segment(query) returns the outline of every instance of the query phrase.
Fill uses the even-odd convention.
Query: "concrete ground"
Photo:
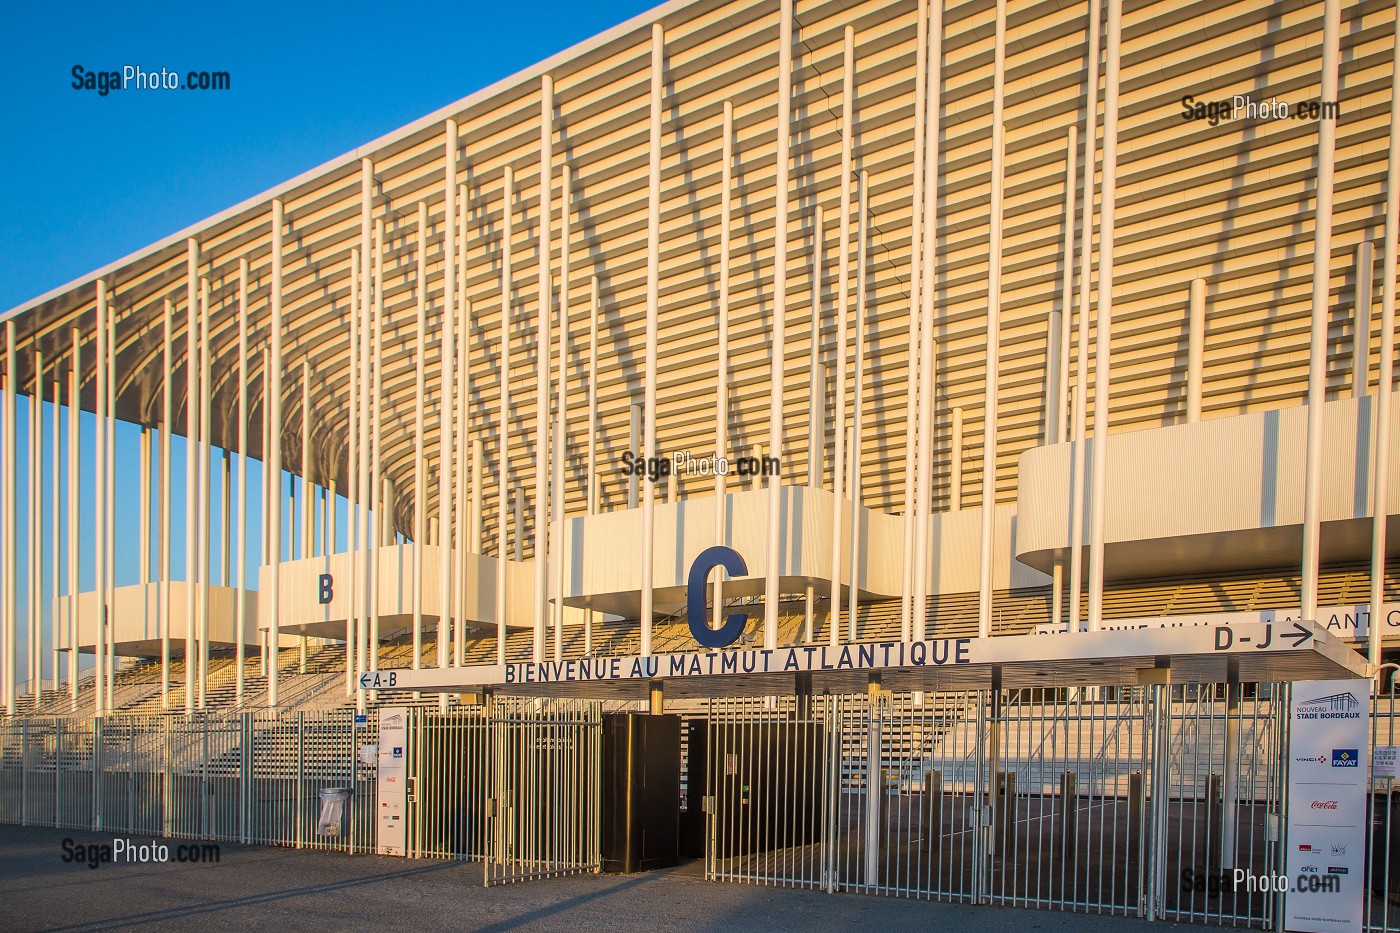
[[[162,864],[102,863],[96,869],[64,860],[66,838],[77,844],[112,843],[111,834],[0,826],[0,931],[83,931],[100,929],[326,931],[371,930],[468,930],[498,933],[605,930],[656,933],[733,930],[847,933],[863,929],[891,933],[954,928],[961,933],[1145,933],[1147,925],[1137,919],[934,903],[903,899],[712,883],[699,878],[698,866],[633,876],[606,875],[558,878],[484,889],[479,863],[422,861],[222,844],[218,864],[176,864],[174,840],[166,840],[173,861]]]

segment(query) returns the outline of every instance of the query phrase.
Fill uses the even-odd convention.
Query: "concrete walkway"
[[[101,864],[96,869],[64,860],[66,838],[77,844],[113,842],[108,834],[0,826],[0,931],[129,929],[217,931],[470,930],[486,933],[579,933],[593,930],[656,933],[738,930],[831,933],[955,930],[959,933],[1144,933],[1148,925],[1135,919],[933,903],[914,900],[711,883],[697,877],[694,869],[629,876],[607,875],[553,879],[484,889],[480,864],[396,859],[222,844],[218,864],[178,864],[173,861],[177,841],[169,840],[172,862],[161,864]]]

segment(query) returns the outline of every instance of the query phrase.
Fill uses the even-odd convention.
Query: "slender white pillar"
[[[356,547],[357,586],[353,597],[358,603],[356,638],[360,674],[373,668],[372,654],[378,655],[369,643],[370,590],[371,586],[370,539],[375,484],[371,469],[372,394],[371,387],[371,350],[373,339],[374,272],[377,268],[377,250],[373,238],[372,202],[374,179],[372,160],[361,158],[361,272],[359,318],[359,356],[356,362],[358,385],[357,392],[360,405],[358,416],[358,439]],[[356,690],[357,710],[363,711],[366,703],[365,690]],[[451,199],[453,189],[449,186],[447,198]]]
[[[346,626],[346,696],[356,695],[358,688],[358,674],[362,672],[363,656],[359,644],[360,629],[357,594],[359,581],[357,531],[359,420],[358,358],[359,352],[359,308],[361,255],[359,248],[350,249],[349,317],[349,341],[347,367],[347,420],[346,551],[349,556],[349,584]]]
[[[642,443],[643,406],[634,402],[629,405],[629,435],[628,450],[640,456]],[[627,509],[636,509],[639,504],[639,479],[635,474],[629,473],[627,483]]]
[[[171,627],[171,593],[170,581],[172,525],[171,514],[171,440],[173,432],[173,331],[174,303],[168,296],[163,303],[163,333],[161,406],[161,418],[159,434],[159,466],[160,588],[158,622],[161,640],[161,700],[163,709],[169,707]],[[77,349],[75,342],[74,355],[76,365]]]
[[[108,403],[106,374],[108,298],[105,282],[98,280],[97,291],[95,379],[97,392],[96,401],[94,481],[94,587],[98,609],[94,655],[94,695],[95,715],[101,715],[105,710],[106,639],[108,610],[106,599],[107,589],[105,551],[106,494],[105,469],[107,450],[106,414]],[[7,465],[15,463],[14,442],[11,438],[6,458]],[[7,511],[8,516],[14,514],[14,496],[7,491],[7,499],[11,506]],[[7,518],[7,530],[13,540],[13,521]],[[16,371],[12,354],[8,372],[13,375]],[[12,583],[17,579],[12,569],[6,579]],[[14,690],[12,683],[8,694],[13,705]],[[9,411],[13,412],[13,402],[8,399]],[[193,542],[191,537],[187,545],[187,554]],[[9,546],[6,554],[13,554],[13,546]],[[189,650],[187,645],[186,653],[188,669]],[[12,336],[8,346],[13,347]]]
[[[715,435],[714,454],[717,459],[727,458],[728,442],[730,361],[729,336],[730,296],[731,288],[730,263],[732,248],[732,221],[734,138],[734,117],[732,101],[726,100],[723,105],[723,127],[721,181],[719,269],[717,320],[718,342],[717,354]],[[725,545],[727,534],[727,475],[717,470],[715,476],[715,545]],[[713,585],[712,615],[714,628],[723,625],[723,583],[721,574],[716,573]]]
[[[1200,278],[1192,279],[1189,295],[1188,318],[1188,341],[1186,421],[1191,424],[1201,419],[1205,318],[1206,281]]]
[[[1107,466],[1106,457],[1111,407],[1110,396],[1112,293],[1114,278],[1114,255],[1121,42],[1122,0],[1108,0],[1106,31],[1104,130],[1100,232],[1100,253],[1095,350],[1095,424],[1092,461],[1093,467],[1090,506],[1090,545],[1089,630],[1094,631],[1101,627],[1104,571],[1104,532]]]
[[[309,360],[304,357],[301,370],[301,436],[300,440],[301,486],[303,496],[300,545],[300,555],[303,560],[313,557],[314,522],[314,484],[312,459],[310,382],[311,378],[311,368]]]
[[[456,379],[454,466],[456,480],[455,507],[456,546],[455,550],[453,591],[456,595],[455,617],[463,621],[453,631],[453,665],[465,665],[468,565],[467,442],[471,392],[469,361],[470,322],[473,313],[471,303],[466,296],[467,271],[468,187],[463,183],[458,185],[458,237],[457,241],[459,294],[457,324],[458,329]]]
[[[789,217],[792,81],[793,0],[780,0],[780,24],[777,117],[772,335],[770,361],[769,414],[769,444],[771,453],[780,466],[768,480],[767,553],[765,576],[764,648],[768,650],[776,649],[779,623],[782,497],[784,446],[783,396],[786,348],[788,221]]]
[[[51,413],[52,454],[50,480],[52,492],[51,509],[50,565],[51,569],[50,598],[50,636],[53,676],[53,685],[55,692],[61,690],[60,623],[58,606],[60,593],[61,559],[61,470],[60,451],[61,437],[60,404],[62,384],[56,355],[53,371]]]
[[[455,121],[448,119],[445,123],[444,169],[443,274],[444,281],[439,344],[440,373],[438,415],[439,444],[437,473],[439,548],[439,615],[436,635],[438,667],[448,667],[452,633],[453,513],[453,403],[455,380],[454,372],[456,352],[454,338],[456,307],[456,174],[458,151],[458,128]]]
[[[901,587],[901,638],[907,642],[912,636],[915,598],[915,563],[918,426],[918,399],[921,326],[921,245],[923,210],[924,160],[917,155],[924,152],[927,80],[927,54],[930,44],[928,33],[929,1],[921,0],[918,10],[914,104],[914,147],[911,162],[912,184],[910,266],[910,295],[907,361],[905,451],[914,453],[914,457],[906,456],[904,463],[903,517],[904,539]]]
[[[384,539],[384,531],[391,521],[386,499],[378,494],[383,475],[382,464],[383,352],[383,294],[384,222],[381,216],[374,222],[374,281],[372,313],[373,340],[365,357],[368,363],[372,355],[373,369],[370,421],[370,494],[375,497],[372,501],[381,505],[373,514],[367,559],[368,584],[366,592],[369,603],[369,670],[379,670],[380,626],[379,585],[381,544]]]
[[[808,383],[809,391],[807,462],[807,485],[812,488],[820,488],[822,481],[822,465],[825,431],[823,405],[824,395],[821,372],[822,286],[825,265],[823,251],[825,232],[824,210],[818,203],[814,212],[810,282],[809,363]],[[812,613],[809,597],[807,613],[809,621]]]
[[[992,582],[996,503],[996,476],[1002,262],[1005,186],[1005,122],[1004,118],[1006,38],[1007,21],[1006,0],[998,0],[996,8],[996,25],[992,128],[992,154],[988,259],[988,288],[987,359],[985,367],[981,512],[981,532],[979,554],[979,635],[986,638],[992,634]]]
[[[1369,393],[1369,344],[1372,325],[1372,308],[1374,285],[1374,245],[1368,238],[1359,244],[1356,251],[1356,295],[1355,299],[1353,349],[1353,395],[1359,398]]]
[[[414,495],[412,613],[413,670],[421,667],[423,615],[424,549],[426,541],[427,495],[425,420],[427,334],[427,231],[429,219],[427,202],[419,201],[417,216],[416,249],[416,324],[414,430]]]
[[[105,519],[105,548],[108,618],[105,658],[106,668],[106,694],[104,708],[108,711],[114,710],[114,679],[116,667],[114,614],[116,581],[115,570],[115,482],[116,444],[115,428],[116,422],[116,343],[115,306],[109,300],[107,310],[107,352],[105,368],[107,391],[106,445],[107,449],[105,488],[106,506]]]
[[[471,477],[471,496],[470,539],[467,545],[469,552],[478,555],[483,553],[483,509],[484,489],[483,485],[484,455],[484,446],[482,440],[478,437],[472,439],[470,459]]]
[[[513,279],[512,260],[514,183],[511,166],[505,166],[503,182],[503,209],[501,255],[501,333],[499,339],[499,358],[500,388],[497,433],[497,531],[495,611],[497,622],[497,664],[506,664],[507,630],[506,621],[508,608],[507,583],[509,529],[508,524],[508,492],[510,486],[509,444],[510,422],[510,362],[511,310]]]
[[[248,337],[249,333],[248,300],[249,265],[246,258],[241,258],[239,264],[238,295],[238,380],[237,441],[238,449],[236,543],[235,620],[235,673],[236,705],[241,707],[245,690],[245,633],[247,626],[246,605],[247,553],[247,514],[248,492],[247,471],[248,457]]]
[[[933,432],[938,386],[936,359],[935,327],[937,314],[934,285],[939,217],[938,206],[938,167],[941,133],[942,49],[944,13],[943,0],[931,2],[927,38],[926,69],[927,77],[923,182],[920,304],[918,441],[915,501],[914,593],[912,638],[919,639],[928,637],[927,605],[930,587],[929,583],[934,462]],[[992,346],[989,350],[987,366],[991,370],[996,364]],[[994,178],[998,164],[995,154],[998,138],[994,128]],[[997,188],[995,180],[992,187],[994,198]],[[989,286],[989,306],[992,293]]]
[[[1095,166],[1096,162],[1098,97],[1101,21],[1101,0],[1089,0],[1088,48],[1086,84],[1086,126],[1084,136],[1083,206],[1080,222],[1079,278],[1076,387],[1074,393],[1074,443],[1071,474],[1070,541],[1071,548],[1069,630],[1076,633],[1080,632],[1080,597],[1083,580],[1084,499],[1086,490],[1087,402],[1089,343],[1089,319],[1093,289],[1092,275]]]
[[[951,511],[960,511],[962,507],[962,491],[964,478],[963,463],[963,410],[959,405],[952,408],[950,448],[950,484],[949,507]]]
[[[43,396],[42,382],[44,358],[35,341],[33,353],[33,382],[30,396],[28,437],[29,441],[28,511],[29,527],[27,546],[28,550],[29,656],[28,671],[30,688],[37,706],[42,693],[43,674],[42,667],[42,559],[43,549],[42,508],[43,484],[42,454]]]
[[[853,171],[854,29],[848,25],[844,30],[843,49],[839,242],[837,253],[837,300],[836,367],[834,413],[834,449],[832,479],[833,502],[831,574],[828,629],[830,645],[835,646],[840,642],[840,609],[842,600],[843,540],[844,529],[847,414],[846,410],[847,362],[850,349],[848,328],[850,311],[850,248]],[[902,640],[907,640],[907,632],[901,631]]]
[[[198,643],[199,647],[198,706],[203,710],[206,705],[209,662],[210,556],[210,486],[211,451],[209,427],[211,411],[210,389],[211,381],[211,367],[209,343],[209,319],[210,285],[207,278],[200,279],[199,418],[198,452],[199,502],[197,523],[198,547],[198,566],[195,578],[198,582]]]
[[[271,502],[273,486],[268,470],[271,447],[270,388],[271,356],[268,345],[262,347],[263,396],[261,426],[261,449],[263,454],[262,486],[260,499],[261,509],[261,527],[260,560],[262,564],[268,564],[271,551]],[[269,658],[269,643],[267,630],[259,624],[260,658],[260,676],[266,678]],[[268,594],[260,592],[260,599],[265,601]]]
[[[568,381],[570,310],[570,221],[572,194],[571,168],[567,163],[562,166],[560,220],[561,226],[558,300],[559,338],[556,415],[554,424],[552,496],[553,504],[550,552],[555,583],[553,612],[554,624],[554,660],[562,660],[563,639],[565,568],[564,558],[565,474],[568,437]]]
[[[547,616],[549,612],[548,587],[551,550],[549,520],[549,420],[551,387],[552,247],[552,191],[553,83],[549,75],[543,75],[541,82],[540,183],[539,221],[537,242],[538,280],[536,331],[536,399],[535,426],[534,527],[535,575],[532,654],[535,662],[544,661]]]
[[[1052,314],[1050,331],[1054,341],[1052,354],[1048,353],[1048,363],[1053,363],[1052,378],[1047,380],[1047,392],[1053,393],[1046,404],[1047,444],[1062,443],[1066,438],[1068,426],[1068,390],[1067,383],[1069,367],[1072,312],[1074,289],[1075,223],[1076,212],[1078,135],[1077,126],[1071,125],[1066,133],[1065,198],[1063,226],[1061,303]]]
[[[18,610],[17,599],[17,584],[16,483],[15,479],[16,441],[15,425],[17,404],[16,399],[17,363],[15,322],[12,316],[5,324],[6,338],[6,362],[4,392],[3,456],[4,460],[4,574],[2,599],[4,608],[2,653],[3,695],[7,715],[13,715],[16,709],[16,693],[17,677],[14,661],[17,642],[16,623]],[[99,307],[104,302],[103,283],[97,283]],[[97,710],[100,714],[100,689]]]
[[[1394,36],[1385,211],[1379,374],[1376,408],[1377,439],[1373,447],[1373,485],[1372,570],[1369,605],[1371,614],[1368,632],[1368,655],[1373,670],[1382,662],[1382,632],[1380,621],[1384,597],[1386,559],[1391,398],[1394,389],[1393,370],[1395,351],[1395,322],[1397,263],[1400,242],[1400,67],[1400,28]]]
[[[79,519],[81,504],[79,470],[81,459],[80,421],[81,413],[81,329],[75,326],[70,329],[72,350],[69,376],[68,447],[67,451],[68,485],[67,521],[69,614],[68,619],[68,663],[70,703],[72,711],[77,709],[80,668],[78,647],[80,613],[79,608],[80,530]],[[162,705],[168,695],[168,673],[169,659],[167,633],[164,637],[162,665]],[[171,305],[166,299],[166,355],[168,360]],[[163,391],[167,413],[171,382],[167,375]],[[168,631],[168,584],[162,631]],[[164,553],[167,566],[169,549],[167,542]],[[170,424],[167,414],[165,425]],[[164,426],[161,433],[168,433]]]
[[[193,238],[187,240],[186,273],[185,420],[185,507],[183,519],[186,528],[184,565],[185,585],[184,655],[185,679],[184,709],[188,715],[195,708],[196,692],[196,623],[197,601],[196,591],[197,569],[196,565],[198,496],[198,445],[199,387],[198,346],[199,342],[198,279],[199,245]],[[98,349],[99,360],[105,359],[105,339]]]
[[[863,500],[863,451],[866,338],[866,302],[869,228],[868,173],[862,169],[858,177],[857,263],[855,312],[856,324],[853,387],[853,414],[849,447],[851,456],[850,480],[852,511],[851,515],[850,582],[847,595],[847,639],[852,642],[857,640],[856,624],[859,601],[859,582],[862,577],[861,525]],[[926,614],[921,608],[921,617]]]
[[[648,458],[658,456],[656,445],[656,383],[658,371],[659,261],[661,177],[661,129],[664,83],[664,33],[661,23],[654,23],[651,37],[646,302],[646,323],[642,454]],[[655,484],[642,477],[641,482],[643,517],[640,593],[640,653],[645,657],[652,653],[654,547],[655,537]]]
[[[273,199],[272,204],[270,314],[270,368],[267,376],[269,385],[269,448],[267,462],[270,514],[269,518],[268,631],[268,706],[274,709],[278,704],[280,641],[280,565],[282,558],[282,456],[283,406],[281,377],[283,366],[283,251],[284,207],[281,199]]]

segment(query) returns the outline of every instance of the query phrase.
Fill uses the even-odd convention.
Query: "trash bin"
[[[320,790],[321,811],[317,826],[317,833],[322,836],[337,837],[341,835],[341,827],[346,806],[351,794],[350,788],[333,787]]]

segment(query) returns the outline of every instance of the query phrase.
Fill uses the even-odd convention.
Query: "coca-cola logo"
[[[1334,800],[1330,800],[1324,801],[1320,800],[1316,800],[1311,803],[1311,809],[1318,810],[1336,810],[1338,807],[1338,801]]]

